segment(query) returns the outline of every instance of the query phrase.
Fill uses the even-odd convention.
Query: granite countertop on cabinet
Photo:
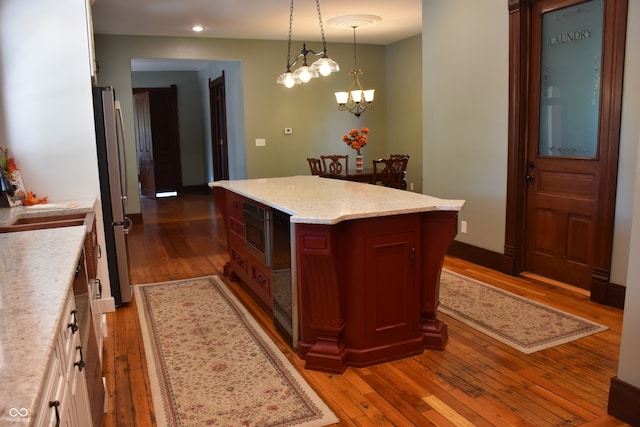
[[[460,211],[464,204],[464,200],[447,200],[409,191],[401,190],[363,183],[323,178],[316,176],[293,176],[289,177],[217,181],[209,183],[210,187],[224,188],[274,208],[290,214],[292,223],[324,224],[332,225],[346,220],[373,217],[383,215],[396,215],[440,210],[451,211]]]
[[[0,424],[33,422],[47,374],[46,370],[54,349],[57,335],[65,316],[63,306],[71,291],[78,259],[81,253],[86,233],[84,225],[0,234]],[[23,418],[25,410],[28,414]]]

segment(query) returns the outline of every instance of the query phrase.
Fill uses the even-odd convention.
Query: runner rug
[[[607,327],[539,303],[462,275],[443,269],[441,274],[439,311],[448,315],[524,353],[528,354],[575,340],[608,329]]]
[[[142,331],[152,390],[152,395],[158,426],[322,426],[337,423],[338,419],[305,381],[220,279],[216,276],[135,286],[135,294]]]

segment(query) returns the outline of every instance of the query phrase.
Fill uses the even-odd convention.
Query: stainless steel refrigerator
[[[106,254],[111,292],[117,307],[132,300],[132,294],[128,268],[126,236],[131,226],[131,220],[125,215],[126,195],[126,161],[124,147],[124,133],[122,123],[122,115],[112,87],[93,87],[93,97],[101,198],[104,225],[105,243],[106,247],[102,251]]]

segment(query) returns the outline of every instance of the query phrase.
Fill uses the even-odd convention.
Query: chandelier
[[[277,83],[289,88],[295,85],[308,82],[312,79],[321,76],[327,76],[334,72],[340,71],[339,65],[327,56],[327,52],[326,43],[320,9],[319,0],[316,0],[316,5],[319,23],[323,49],[319,53],[306,48],[305,42],[301,51],[291,63],[291,48],[292,30],[294,1],[291,0],[289,26],[288,41],[287,62],[286,71],[277,78]],[[309,66],[307,62],[307,55],[321,56]],[[302,59],[302,65],[293,72],[290,70]]]
[[[357,23],[364,23],[368,25],[372,25],[380,21],[379,17],[371,15],[355,15],[343,17],[342,22],[335,22],[332,24],[338,26],[342,23],[348,22],[348,18],[353,20],[349,26],[353,29],[353,45],[354,67],[347,73],[353,77],[347,91],[335,92],[336,100],[341,111],[347,111],[353,113],[357,118],[371,105],[374,99],[374,89],[363,89],[359,78],[363,73],[362,69],[358,68],[356,58],[356,33]],[[334,21],[340,18],[333,18]]]

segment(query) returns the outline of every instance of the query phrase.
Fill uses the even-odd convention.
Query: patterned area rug
[[[443,269],[440,284],[440,311],[526,354],[531,353],[575,340],[608,329],[607,327],[536,302],[456,273]]]
[[[158,426],[322,426],[337,423],[338,419],[304,380],[272,341],[217,276],[135,286],[135,296],[141,323]]]

